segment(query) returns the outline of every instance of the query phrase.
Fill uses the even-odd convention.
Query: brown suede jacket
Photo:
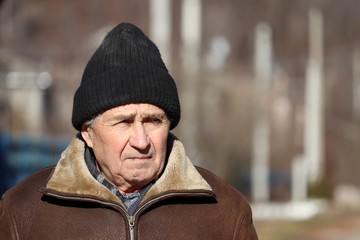
[[[3,195],[0,204],[0,239],[97,239],[152,239],[188,239],[233,239],[254,240],[258,238],[253,225],[251,209],[246,199],[235,189],[207,170],[195,167],[186,156],[181,142],[170,134],[169,139],[170,152],[165,170],[161,176],[146,194],[133,216],[128,216],[122,203],[113,193],[94,179],[89,172],[84,160],[84,142],[77,137],[73,139],[55,167],[49,167],[36,172],[8,191]]]

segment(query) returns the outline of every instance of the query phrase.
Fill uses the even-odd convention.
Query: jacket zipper
[[[134,240],[134,233],[135,217],[133,216],[128,216],[129,227],[130,233],[130,240]]]
[[[129,226],[130,232],[130,239],[133,240],[134,240],[134,236],[135,222],[137,216],[141,211],[143,209],[153,204],[154,203],[166,198],[169,198],[173,196],[181,196],[185,195],[198,196],[209,196],[213,195],[209,192],[193,193],[188,193],[184,192],[182,193],[176,192],[178,193],[167,193],[147,201],[138,208],[134,214],[135,215],[129,216],[128,217]]]
[[[49,196],[51,196],[56,197],[61,199],[72,200],[78,200],[80,201],[87,200],[91,202],[95,202],[101,204],[115,207],[121,209],[122,212],[127,216],[129,228],[130,240],[134,240],[135,238],[135,223],[136,217],[140,212],[143,209],[150,205],[163,199],[168,198],[174,196],[181,196],[185,195],[198,196],[209,196],[213,195],[210,192],[192,193],[181,192],[164,194],[153,199],[149,200],[140,206],[132,216],[129,216],[126,211],[121,205],[108,202],[95,199],[91,198],[84,197],[66,196],[50,192],[43,191]]]

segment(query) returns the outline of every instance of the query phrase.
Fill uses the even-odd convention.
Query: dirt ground
[[[258,221],[254,218],[254,223],[260,240],[360,240],[360,211],[356,210],[349,210],[331,208],[331,209],[324,213],[316,216],[311,219],[299,221],[281,220],[268,220]]]

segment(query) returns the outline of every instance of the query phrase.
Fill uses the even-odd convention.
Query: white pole
[[[255,81],[255,93],[256,93],[254,129],[253,136],[252,184],[252,193],[254,202],[264,202],[270,200],[269,175],[270,164],[269,163],[269,128],[268,117],[269,113],[268,106],[268,99],[270,88],[272,72],[272,48],[271,37],[272,33],[269,25],[265,23],[261,23],[257,25],[255,32],[255,48],[254,59]]]
[[[199,76],[200,60],[201,28],[201,0],[182,0],[181,17],[182,58],[182,77],[184,81],[182,87],[182,102],[184,103],[182,106],[182,122],[184,127],[181,132],[182,132],[185,146],[191,146],[188,151],[190,156],[192,156],[195,163],[200,164],[196,161],[201,161],[198,156],[198,153],[196,145],[196,141],[198,134],[198,112],[197,108],[199,104],[197,101]]]
[[[168,68],[171,68],[171,22],[172,24],[171,17],[171,0],[150,0],[150,17],[151,21],[150,28],[150,35],[152,39],[158,47],[162,55],[163,60]]]
[[[305,108],[306,114],[305,125],[304,150],[307,163],[309,182],[315,182],[321,180],[323,176],[323,144],[324,140],[323,117],[323,24],[322,15],[320,11],[316,9],[310,9],[309,16],[309,33],[310,51],[309,53],[310,57],[307,66],[305,89]]]
[[[201,40],[201,0],[183,0],[182,8],[181,25],[181,33],[183,45],[183,67],[192,74],[197,72],[199,68],[199,63],[200,61],[199,56],[199,52]]]

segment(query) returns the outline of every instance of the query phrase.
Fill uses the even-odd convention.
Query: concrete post
[[[255,47],[254,60],[255,82],[255,105],[254,128],[253,136],[252,165],[252,194],[254,202],[264,202],[270,200],[269,175],[270,164],[269,161],[269,122],[268,124],[269,113],[268,104],[272,73],[272,48],[271,37],[272,33],[269,25],[265,23],[261,23],[257,25],[255,32]]]
[[[198,156],[197,143],[197,138],[199,129],[198,124],[199,126],[198,93],[200,62],[201,26],[201,0],[182,0],[181,19],[181,27],[182,49],[181,51],[182,55],[182,76],[183,80],[181,96],[182,106],[182,125],[185,127],[181,130],[183,137],[185,146],[192,146],[188,150],[188,154],[192,157],[194,162],[198,165],[200,160]]]
[[[305,156],[307,163],[309,182],[315,182],[321,180],[323,176],[323,143],[324,141],[323,106],[323,28],[322,13],[316,9],[310,9],[309,16],[309,37],[310,47],[309,58],[306,71],[305,100],[305,123],[304,146]]]
[[[151,39],[155,42],[159,49],[161,53],[163,59],[167,67],[171,69],[171,22],[172,24],[171,17],[171,0],[150,0],[150,17],[151,21],[150,28],[150,33]]]

